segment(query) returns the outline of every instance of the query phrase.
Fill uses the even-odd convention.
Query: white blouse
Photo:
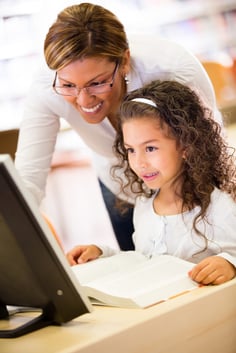
[[[207,211],[207,222],[199,221],[197,225],[199,229],[207,237],[207,245],[204,251],[205,243],[204,238],[198,235],[193,228],[193,220],[195,216],[199,211],[199,207],[194,208],[192,211],[182,214],[163,216],[156,214],[153,207],[153,202],[155,195],[149,199],[141,197],[137,199],[134,211],[134,224],[135,230],[133,237],[136,250],[150,257],[159,254],[169,254],[196,263],[209,256],[218,255],[223,257],[236,266],[236,204],[228,194],[224,193],[215,188],[211,196],[211,203]]]

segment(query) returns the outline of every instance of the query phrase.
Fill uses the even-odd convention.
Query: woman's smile
[[[96,105],[89,108],[87,107],[80,106],[81,110],[86,113],[94,113],[92,114],[99,112],[103,104],[103,102],[101,102],[97,104]]]

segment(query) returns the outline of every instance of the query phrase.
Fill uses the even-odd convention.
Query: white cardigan
[[[171,215],[164,216],[156,214],[153,207],[154,194],[152,198],[139,197],[136,201],[133,220],[135,232],[132,234],[135,250],[149,257],[166,254],[178,257],[194,263],[198,263],[206,257],[215,255],[223,257],[236,267],[236,237],[235,233],[236,225],[236,204],[229,195],[215,188],[211,195],[211,202],[207,211],[207,223],[201,220],[197,222],[198,227],[204,234],[208,240],[206,249],[204,251],[205,244],[204,239],[193,230],[193,219],[199,211],[199,207],[196,207],[192,210],[183,214]],[[103,244],[97,244],[103,252],[102,257],[112,256],[120,251],[113,249]]]
[[[196,207],[192,210],[183,214],[161,216],[155,213],[153,206],[153,202],[155,195],[149,199],[142,197],[137,200],[134,212],[134,225],[135,231],[133,234],[133,240],[135,245],[135,249],[148,256],[164,254],[169,254],[189,261],[194,263],[198,263],[203,259],[209,256],[216,255],[221,256],[236,266],[236,237],[235,233],[236,225],[236,204],[229,195],[216,188],[211,195],[211,202],[207,211],[207,222],[198,221],[197,225],[200,230],[208,239],[207,248],[203,251],[205,244],[204,239],[197,234],[193,229],[193,220],[199,211],[199,207]]]

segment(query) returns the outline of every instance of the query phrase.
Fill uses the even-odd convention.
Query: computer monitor
[[[22,326],[9,330],[0,330],[0,338],[17,337],[50,324],[61,325],[81,315],[92,311],[91,304],[70,267],[63,252],[42,216],[30,193],[26,189],[14,166],[13,161],[9,155],[1,154],[0,159],[0,321],[9,319],[9,307],[14,306],[18,307],[22,310],[29,308],[40,309],[40,315]]]

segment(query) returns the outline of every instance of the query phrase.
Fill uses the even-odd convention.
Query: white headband
[[[132,101],[144,103],[152,106],[156,108],[157,108],[157,106],[152,100],[144,98],[135,98],[130,101]]]

